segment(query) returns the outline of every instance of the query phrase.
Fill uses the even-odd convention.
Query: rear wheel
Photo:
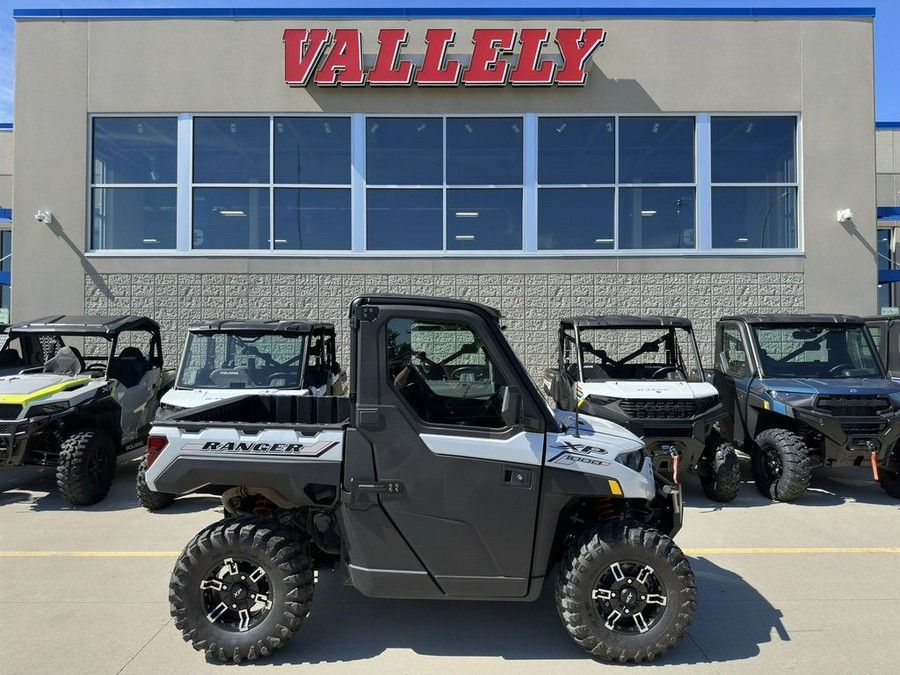
[[[731,444],[722,442],[718,445],[711,457],[706,460],[707,464],[700,476],[701,485],[705,494],[709,499],[719,502],[729,502],[735,499],[739,490],[741,478],[741,467],[735,449]]]
[[[62,441],[56,473],[57,486],[61,495],[72,504],[81,506],[93,504],[102,500],[108,493],[113,481],[116,463],[116,450],[114,441],[108,434],[100,430],[83,430],[74,433]]]
[[[282,646],[298,630],[309,611],[313,594],[313,573],[306,541],[298,540],[295,532],[274,521],[241,515],[216,523],[203,530],[188,544],[177,561],[169,587],[170,611],[185,640],[211,658],[237,662],[264,657]]]
[[[693,574],[687,559],[670,537],[637,524],[616,523],[594,527],[577,539],[563,556],[556,588],[556,604],[562,622],[573,639],[586,651],[603,660],[625,662],[650,661],[663,654],[682,638],[693,619],[696,593]]]
[[[783,429],[769,429],[760,433],[756,438],[756,445],[752,454],[752,467],[757,487],[761,494],[777,501],[791,501],[801,496],[807,489],[811,479],[813,463],[806,445],[797,434]]]
[[[137,473],[136,486],[139,503],[145,508],[149,510],[160,510],[172,504],[175,499],[176,495],[170,493],[158,492],[150,489],[146,481],[147,462],[145,457],[141,462]]]

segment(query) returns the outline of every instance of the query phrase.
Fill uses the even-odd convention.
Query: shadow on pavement
[[[310,616],[286,647],[262,663],[283,664],[310,664],[354,661],[372,658],[389,649],[409,649],[420,655],[498,657],[509,660],[590,659],[567,635],[556,613],[552,584],[546,584],[540,598],[533,603],[458,601],[403,601],[366,598],[352,588],[341,585],[335,572],[321,572]],[[790,639],[781,623],[781,613],[741,577],[702,558],[691,559],[698,586],[698,611],[689,635],[658,661],[663,664],[685,665],[750,658],[758,654],[761,643],[770,641],[773,629],[784,640]]]

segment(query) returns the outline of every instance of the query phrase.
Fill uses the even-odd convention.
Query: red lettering
[[[474,29],[473,34],[473,40],[474,46],[470,66],[464,70],[462,80],[465,85],[501,85],[506,83],[509,70],[509,63],[499,58],[500,54],[512,52],[516,39],[516,30],[511,29]]]
[[[284,59],[284,66],[285,82],[292,86],[306,86],[310,76],[331,38],[330,30],[322,29],[286,29],[283,34],[283,41],[285,46]]]
[[[399,51],[408,43],[408,32],[404,29],[383,29],[378,32],[380,46],[374,67],[368,74],[368,81],[371,86],[385,86],[410,85],[416,67],[410,60],[399,60]]]
[[[519,41],[522,46],[517,64],[510,75],[510,82],[514,85],[550,85],[553,81],[556,65],[552,61],[546,60],[540,61],[542,48],[548,44],[550,39],[550,31],[546,29],[534,28],[525,28],[520,31]]]
[[[555,39],[564,61],[563,67],[558,71],[556,82],[560,85],[583,85],[586,80],[585,64],[595,50],[604,43],[606,32],[603,28],[561,28],[557,30]]]
[[[334,45],[320,68],[317,72],[314,80],[317,85],[324,86],[359,86],[365,84],[365,77],[363,66],[361,35],[357,29],[335,29],[334,34]]]
[[[455,32],[451,29],[431,28],[426,30],[425,41],[427,45],[422,65],[415,77],[416,85],[458,85],[463,65],[457,59],[446,59],[446,53],[448,49],[455,41]]]

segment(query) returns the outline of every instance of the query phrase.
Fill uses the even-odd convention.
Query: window
[[[470,327],[462,323],[398,317],[388,320],[385,331],[387,379],[420,419],[428,424],[455,425],[488,428],[505,428],[502,407],[508,391],[507,381],[477,333]]]
[[[754,326],[753,329],[758,343],[762,369],[765,375],[769,377],[834,379],[832,378],[863,378],[880,377],[882,373],[863,326],[831,326],[796,325],[792,326]]]
[[[91,210],[90,249],[172,249],[176,248],[177,123],[174,117],[101,117],[92,121]]]
[[[798,247],[797,220],[797,186],[795,153],[796,117],[711,117],[712,248],[791,249]]]
[[[750,369],[746,349],[739,328],[733,325],[727,325],[720,328],[720,336],[721,352],[719,356],[720,360],[720,366],[725,373],[733,377],[743,378],[750,375]]]
[[[538,250],[574,250],[613,249],[615,241],[614,229],[615,177],[615,117],[543,117],[538,120]]]

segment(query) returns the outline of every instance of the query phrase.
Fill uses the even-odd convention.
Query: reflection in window
[[[447,189],[447,239],[446,246],[448,250],[517,250],[522,248],[522,191],[518,189]]]
[[[542,250],[587,249],[612,249],[614,244],[614,190],[610,188],[540,188],[538,198],[538,248]]]
[[[172,249],[176,247],[176,188],[123,188],[95,188],[92,193],[91,249]]]
[[[274,121],[274,182],[284,184],[350,184],[351,154],[350,119],[345,117],[276,117]]]
[[[269,182],[270,118],[234,117],[199,117],[194,119],[193,144],[193,179],[195,183],[232,183],[245,184]]]
[[[366,180],[368,185],[441,185],[443,181],[443,118],[379,118],[366,119]]]
[[[523,118],[447,118],[447,183],[454,185],[521,185],[523,181]]]
[[[797,240],[796,187],[714,187],[712,191],[712,244],[714,248],[797,248]]]
[[[507,388],[507,381],[478,334],[470,327],[461,323],[396,317],[389,320],[385,329],[386,349],[386,377],[389,382],[423,422],[434,424],[489,428],[502,428],[508,426],[503,418],[503,401]]]
[[[176,183],[177,128],[175,118],[98,118],[93,119],[93,182],[104,184],[123,184]]]
[[[269,240],[270,224],[269,190],[256,188],[195,188],[193,192],[193,224],[192,249],[267,249],[271,246]]]
[[[795,147],[796,117],[762,117],[715,117],[711,118],[712,178],[713,183],[791,183],[795,181]]]
[[[620,188],[619,193],[619,249],[695,249],[695,192],[693,188],[664,188]]]
[[[611,184],[615,182],[615,120],[611,117],[541,117],[538,122],[538,183],[544,185]]]
[[[331,188],[276,188],[274,192],[274,248],[288,250],[349,250],[351,246],[351,197],[349,189]]]
[[[367,229],[366,238],[367,250],[441,250],[443,235],[443,214],[442,191],[438,189],[370,189],[367,193],[366,218]]]
[[[694,119],[687,117],[624,117],[619,120],[619,182],[623,184],[650,183],[694,183]]]

